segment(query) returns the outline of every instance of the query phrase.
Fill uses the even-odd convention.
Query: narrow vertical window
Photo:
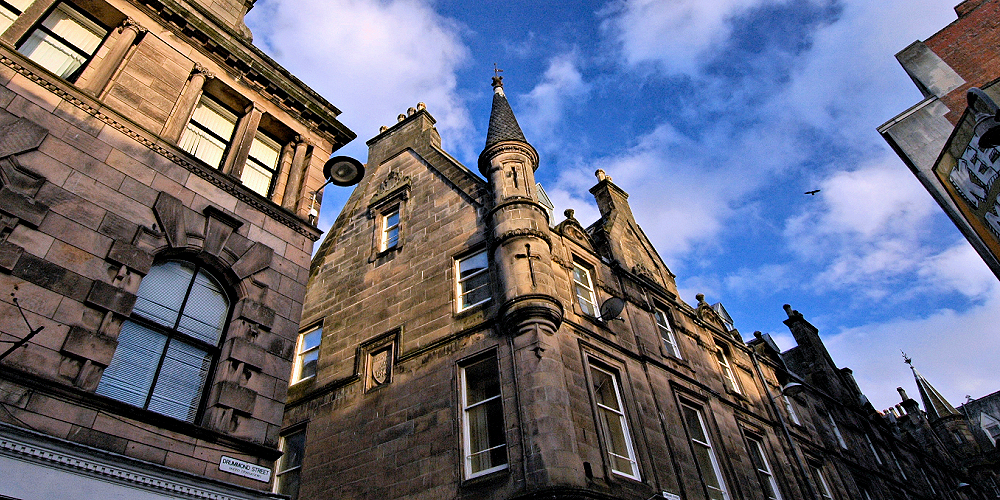
[[[318,327],[302,334],[299,337],[296,356],[293,370],[292,383],[297,382],[315,376],[317,372],[318,355],[322,337],[322,328]]]
[[[716,457],[700,410],[682,403],[681,407],[686,427],[691,440],[692,446],[696,461],[710,500],[728,500],[729,496],[726,490],[719,464]]]
[[[820,496],[824,500],[834,500],[828,484],[820,468],[810,464],[810,468],[815,485]]]
[[[400,212],[397,206],[382,215],[382,227],[381,250],[384,251],[396,247],[399,241],[400,221]]]
[[[668,355],[680,358],[680,353],[674,333],[671,327],[666,313],[658,308],[653,310],[657,326],[666,351]]]
[[[847,444],[835,420],[831,414],[827,413],[826,416],[832,432],[840,447],[844,449],[848,449]]]
[[[244,185],[255,192],[265,197],[269,196],[277,168],[281,148],[278,142],[258,131],[255,136],[248,153],[248,157],[242,173],[241,180]]]
[[[461,311],[487,301],[491,298],[489,283],[488,261],[486,251],[481,251],[472,255],[456,260],[458,283],[457,281],[458,310]]]
[[[620,392],[617,373],[591,365],[591,374],[595,399],[600,427],[605,439],[612,472],[636,480],[640,479],[636,458],[625,415]]]
[[[720,346],[716,351],[716,357],[721,369],[725,385],[729,390],[739,394],[743,394],[737,381],[735,373],[732,369],[729,357],[726,352],[726,346]]]
[[[179,146],[213,168],[219,168],[227,148],[232,139],[235,129],[237,119],[236,115],[212,99],[204,95],[195,109],[191,118],[179,141]]]
[[[758,477],[763,492],[766,499],[771,500],[782,500],[774,475],[766,458],[765,450],[761,440],[755,436],[748,436],[747,441],[751,460],[757,472]]]
[[[298,500],[301,467],[304,455],[305,437],[305,429],[283,436],[281,440],[280,448],[283,453],[277,468],[274,492],[290,496],[290,500]]]
[[[496,355],[460,367],[463,429],[464,470],[467,479],[508,468],[508,461],[499,374]]]
[[[574,262],[573,267],[573,276],[575,292],[579,306],[584,314],[595,317],[597,316],[596,299],[590,270],[578,263]]]
[[[891,450],[889,450],[890,455],[895,465],[901,476],[904,480],[908,479],[906,474],[899,460],[897,455]]]
[[[32,30],[29,36],[18,49],[19,52],[48,70],[67,80],[75,80],[84,66],[88,63],[108,33],[107,29],[101,26],[67,3],[61,3]]]
[[[0,0],[0,33],[1,33],[11,26],[17,18],[32,2],[32,0]]]
[[[876,461],[880,465],[884,464],[876,448],[869,435],[865,432],[864,436],[867,443],[870,449],[874,456]]]
[[[799,418],[793,404],[789,396],[783,395],[782,397],[787,411],[790,417],[792,423],[796,425],[801,425]]]

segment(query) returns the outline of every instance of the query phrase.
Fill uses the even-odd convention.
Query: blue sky
[[[637,219],[677,278],[683,299],[694,304],[696,292],[725,304],[746,339],[756,330],[774,334],[785,348],[792,345],[781,304],[789,303],[820,329],[837,364],[850,367],[876,408],[898,403],[897,385],[913,391],[913,379],[899,352],[907,351],[920,371],[955,404],[999,390],[992,368],[1000,350],[995,339],[1000,317],[1000,284],[874,129],[922,98],[893,55],[913,41],[926,38],[955,19],[952,0],[659,0],[469,2],[462,0],[259,0],[247,19],[258,45],[344,112],[339,118],[360,137],[339,152],[366,160],[366,141],[420,100],[437,120],[445,150],[472,167],[484,143],[492,95],[489,85],[494,63],[504,70],[505,91],[526,136],[542,156],[537,176],[557,205],[557,214],[570,207],[585,225],[599,216],[588,189],[596,182],[594,171],[601,167],[628,193]],[[329,228],[349,193],[329,187],[323,207],[320,229]]]

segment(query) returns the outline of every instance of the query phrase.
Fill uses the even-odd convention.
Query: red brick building
[[[994,187],[996,174],[1000,167],[1000,152],[995,148],[968,147],[973,137],[974,115],[968,112],[967,91],[973,87],[982,88],[995,102],[1000,96],[1000,87],[993,87],[1000,76],[1000,32],[996,21],[1000,16],[1000,0],[966,0],[954,8],[958,19],[923,41],[915,41],[895,56],[924,96],[923,100],[882,125],[878,130],[948,215],[996,275],[1000,278],[1000,209],[996,206],[997,191]]]
[[[355,136],[337,120],[338,110],[253,46],[242,19],[254,0],[6,0],[0,3],[0,494],[3,499],[215,498],[236,499],[274,498],[271,485],[286,394],[312,248],[320,233],[310,220],[311,194],[324,183],[322,168],[329,155]]]

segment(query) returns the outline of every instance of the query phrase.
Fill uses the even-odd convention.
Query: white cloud
[[[463,28],[456,22],[438,15],[428,0],[268,0],[257,4],[246,20],[255,34],[255,43],[267,49],[277,61],[343,111],[340,119],[359,135],[359,145],[351,144],[352,149],[364,148],[364,142],[378,133],[379,126],[394,124],[397,116],[422,100],[437,121],[443,136],[453,141],[463,141],[472,128],[465,104],[456,91],[456,71],[470,56],[461,38]],[[353,154],[365,157],[364,149]]]
[[[562,121],[568,108],[579,105],[585,98],[591,87],[585,82],[577,64],[578,55],[574,52],[557,55],[551,59],[542,79],[521,101],[526,104],[525,109],[519,113],[519,120],[531,142],[540,149],[550,149],[559,147],[565,140],[555,133],[557,125]]]
[[[962,404],[965,394],[979,397],[996,391],[995,365],[1000,353],[1000,343],[990,340],[1000,322],[1000,287],[995,280],[990,285],[987,298],[982,304],[962,313],[946,309],[915,319],[898,319],[851,328],[823,339],[838,365],[852,368],[861,388],[878,409],[883,409],[900,402],[895,388],[901,385],[913,398],[918,398],[911,373],[902,360],[900,350],[912,357],[916,368],[954,405]]]
[[[606,34],[619,44],[626,62],[633,65],[651,61],[668,73],[696,74],[705,60],[705,54],[725,42],[729,37],[732,27],[729,21],[732,17],[754,7],[770,2],[766,0],[715,0],[711,1],[695,0],[624,0],[615,4],[605,13],[609,15],[603,27]]]

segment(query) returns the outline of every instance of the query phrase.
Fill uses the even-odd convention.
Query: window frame
[[[281,141],[271,135],[262,129],[258,128],[255,133],[248,152],[246,161],[242,168],[240,179],[241,183],[252,191],[266,198],[270,198],[274,194],[274,190],[280,171],[282,156],[284,148]],[[264,193],[262,193],[251,187],[246,183],[247,168],[253,170],[260,169],[268,172],[268,184]],[[275,157],[274,164],[269,166],[260,159],[253,155],[254,146],[259,142],[266,147],[275,151]]]
[[[322,342],[323,324],[316,324],[305,330],[300,333],[297,340],[291,380],[291,384],[293,385],[303,381],[315,378],[318,373],[318,358]],[[307,376],[303,376],[304,361],[306,356],[314,352],[316,353],[316,361],[317,365],[314,372]],[[319,341],[313,346],[305,347],[306,339],[309,335],[319,333]]]
[[[819,495],[824,500],[834,500],[833,494],[828,482],[823,473],[822,467],[814,464],[808,464],[813,477],[813,482],[817,488]]]
[[[725,344],[718,344],[716,351],[716,358],[722,372],[722,376],[724,385],[728,391],[733,392],[739,395],[744,395],[735,371],[733,370],[729,347]]]
[[[573,291],[576,299],[575,302],[585,316],[600,319],[596,293],[596,285],[594,278],[593,268],[575,259],[572,262],[573,266],[572,275]],[[582,271],[582,275],[588,279],[588,284],[581,283],[577,278],[577,270]],[[588,297],[581,296],[581,289],[585,291]],[[590,311],[587,310],[588,306],[585,306],[584,301],[588,302]]]
[[[274,482],[272,489],[273,493],[288,495],[291,500],[297,500],[301,483],[301,470],[305,455],[306,435],[306,428],[302,426],[282,433],[280,437],[279,448],[282,452],[281,458],[277,461],[275,469]],[[301,436],[302,440],[301,447],[298,451],[298,463],[290,467],[286,463],[289,457],[295,455],[289,454],[286,447],[291,436]],[[293,492],[283,491],[283,480],[288,477],[296,477],[296,485]]]
[[[884,462],[870,436],[867,432],[862,432],[869,447],[871,452],[875,457],[876,461],[878,465],[884,465]]]
[[[480,354],[459,362],[458,366],[459,396],[461,415],[462,469],[465,480],[468,480],[507,470],[510,464],[509,447],[503,401],[503,386],[500,374],[499,357],[497,351],[493,350],[486,353]],[[487,404],[499,406],[499,412],[500,422],[490,422],[488,412],[484,417],[485,433],[488,441],[489,429],[496,425],[500,425],[500,433],[503,443],[474,451],[472,451],[472,434],[470,410],[481,407],[485,408]],[[468,401],[469,389],[468,369],[483,363],[491,363],[495,371],[491,375],[496,375],[497,393],[470,405]],[[504,462],[481,470],[473,470],[473,456],[488,452],[492,454],[492,450],[503,447],[503,456]]]
[[[681,355],[678,342],[671,323],[671,316],[666,309],[654,305],[654,319],[663,342],[663,346],[666,351],[668,356],[674,357],[679,359],[683,359]]]
[[[221,171],[226,162],[226,158],[231,154],[241,117],[239,113],[224,104],[221,100],[216,98],[207,92],[203,92],[195,105],[178,141],[178,147],[214,170]],[[189,131],[193,127],[201,133],[206,134],[211,138],[222,143],[223,145],[221,154],[216,164],[211,163],[196,152],[182,146],[189,133],[199,133]],[[204,106],[227,120],[232,116],[232,129],[228,138],[224,137],[205,124],[201,123],[195,119],[199,109]]]
[[[0,27],[0,33],[4,32],[5,30],[11,26],[24,11],[20,9],[8,0],[0,0],[0,10],[6,11],[12,15],[11,23],[4,27]],[[23,0],[30,6],[33,0]]]
[[[27,31],[22,38],[16,45],[16,52],[60,78],[69,82],[74,83],[91,63],[94,57],[107,40],[113,30],[91,14],[72,2],[61,0],[53,4]],[[65,76],[57,73],[21,50],[34,36],[39,30],[43,35],[43,40],[51,39],[66,47],[72,52],[83,59],[79,66]],[[82,23],[91,23],[98,28],[105,31],[90,54],[75,43],[56,33],[44,24],[55,12],[61,10],[69,14],[70,19],[77,15],[76,20],[80,26],[98,36],[92,29]]]
[[[826,410],[825,415],[828,424],[837,442],[842,449],[846,450],[848,449],[848,445],[831,412],[827,411]]]
[[[204,415],[212,381],[215,375],[223,345],[227,338],[227,334],[234,309],[235,299],[223,281],[207,266],[198,261],[179,258],[171,258],[155,263],[152,269],[171,263],[178,263],[183,267],[187,265],[191,266],[191,276],[187,284],[171,328],[154,319],[145,316],[134,307],[129,316],[122,324],[123,329],[129,323],[165,339],[162,347],[157,347],[158,353],[148,350],[152,357],[143,360],[147,363],[156,358],[156,365],[144,397],[143,405],[139,406],[109,394],[96,393],[124,403],[171,418],[196,424],[200,422]],[[199,394],[195,395],[196,400],[188,410],[193,414],[188,418],[182,418],[150,408],[157,390],[157,386],[173,342],[177,342],[204,353],[208,361],[208,366],[200,383]],[[189,300],[200,276],[204,276],[217,290],[225,303],[226,310],[219,327],[218,337],[215,344],[211,343],[180,330],[180,326],[185,317]],[[120,343],[114,357],[102,376],[102,383],[117,359],[121,347]],[[162,308],[170,305],[162,305],[146,299]],[[100,382],[96,391],[101,391],[102,384]],[[108,390],[114,390],[115,386],[108,385]],[[148,272],[143,281],[150,279]],[[171,361],[182,362],[180,358]],[[141,294],[137,293],[138,298],[142,298]],[[168,384],[170,379],[163,379]]]
[[[795,425],[800,426],[802,425],[801,421],[794,407],[794,405],[790,396],[783,394],[782,393],[782,397],[784,401],[786,410],[790,417],[791,422]]]
[[[710,488],[716,490],[720,493],[723,500],[731,500],[718,457],[714,450],[702,408],[683,401],[680,404],[683,422],[689,438],[689,443],[695,459],[695,464],[702,478],[702,483],[709,498],[711,498]],[[700,431],[705,440],[704,442],[696,440],[684,411],[689,411],[696,415],[700,427]],[[698,452],[696,446],[706,451],[713,470],[709,471],[703,471],[697,459]],[[705,480],[707,472],[712,472],[719,486],[718,488],[710,486]]]
[[[757,473],[758,478],[761,483],[762,487],[766,485],[771,489],[773,495],[764,498],[768,500],[783,500],[772,468],[766,457],[767,453],[764,444],[763,438],[757,435],[748,433],[745,437],[747,442],[749,452],[751,457],[751,461]],[[753,458],[757,458],[760,462],[757,464]]]
[[[456,303],[456,312],[462,312],[486,303],[492,300],[492,282],[490,273],[489,256],[487,249],[483,248],[455,258],[454,263]],[[461,263],[483,254],[486,261],[486,266],[479,270],[465,277],[461,275]],[[488,288],[486,298],[474,303],[465,304],[464,300],[465,296],[484,287]],[[463,285],[473,279],[485,275],[486,279],[485,283],[468,291],[464,290]]]
[[[641,482],[641,475],[635,443],[632,437],[628,422],[627,410],[623,394],[621,371],[593,358],[587,358],[589,384],[588,389],[592,399],[596,422],[597,431],[604,449],[604,459],[608,469],[614,475]],[[595,370],[610,378],[614,392],[618,409],[610,407],[599,402],[598,395],[597,379],[594,374]],[[605,417],[609,413],[617,416],[617,430],[624,442],[626,455],[622,455],[612,450],[612,437],[611,420]],[[633,473],[616,469],[616,458],[623,459],[631,465]]]

